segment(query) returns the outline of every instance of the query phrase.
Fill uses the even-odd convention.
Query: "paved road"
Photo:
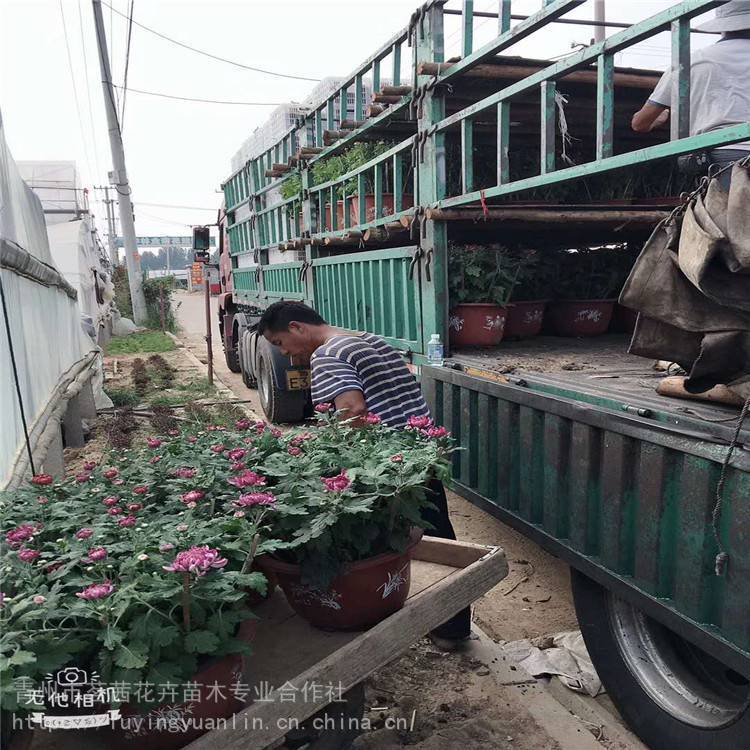
[[[181,329],[178,335],[189,350],[203,362],[207,362],[205,300],[203,293],[175,292],[173,297],[177,322]],[[248,389],[242,381],[240,374],[231,372],[226,365],[218,325],[218,307],[216,297],[211,297],[211,315],[214,370],[218,378],[234,392],[239,399],[250,399],[249,405],[259,418],[264,418],[259,402],[257,391]]]

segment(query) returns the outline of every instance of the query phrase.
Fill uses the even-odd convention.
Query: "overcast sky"
[[[84,186],[103,185],[111,163],[90,0],[0,0],[0,101],[7,142],[16,160],[76,160]],[[190,45],[248,65],[311,78],[346,75],[405,24],[419,0],[264,1],[134,0],[134,20]],[[214,220],[221,198],[217,188],[230,171],[230,159],[246,137],[267,118],[272,106],[236,106],[175,101],[131,92],[127,96],[123,129],[127,164],[136,210],[136,230],[139,235],[187,233],[191,224]],[[304,99],[315,83],[255,73],[199,55],[133,26],[127,85],[137,89],[187,97],[250,102],[281,102]],[[545,58],[570,52],[571,44],[589,42],[592,27],[555,25],[511,52]],[[102,5],[115,82],[122,85],[125,63],[127,20]],[[643,43],[634,53],[618,57],[617,64],[663,69],[668,61],[668,37],[663,35]],[[669,0],[607,0],[608,19],[633,22],[674,4]],[[448,56],[458,53],[458,17],[448,18]],[[493,33],[495,20],[475,19],[476,46]],[[513,0],[513,13],[531,13],[541,8],[541,0]],[[497,0],[475,0],[475,10],[497,10]],[[130,0],[108,0],[118,12],[127,15]],[[593,13],[591,0],[572,15],[590,19]],[[712,41],[712,37],[693,35],[695,47]],[[103,230],[101,206],[93,206]],[[454,0],[447,7],[460,7],[460,1]],[[65,41],[70,49],[72,76]]]

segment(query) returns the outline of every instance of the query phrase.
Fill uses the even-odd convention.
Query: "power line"
[[[69,42],[68,38],[63,6],[62,0],[59,1],[61,15],[68,61],[72,87],[73,88],[74,100],[77,112],[84,156],[90,175],[93,171],[86,146],[86,139],[84,134],[83,121],[76,87]]]
[[[277,77],[291,79],[317,82],[321,79],[281,73],[248,65],[227,59],[196,48],[172,38],[147,26],[138,22],[132,21],[135,25],[163,39],[181,47],[213,59],[233,65],[240,68]],[[111,6],[106,0],[102,0],[102,4],[108,7],[123,18],[128,18],[126,16]]]
[[[101,171],[98,155],[98,142],[94,120],[89,77],[88,74],[88,68],[84,27],[81,3],[81,0],[78,1],[79,24],[80,24],[84,70],[90,123],[92,135],[92,143],[94,151],[94,162],[97,170],[95,179],[99,178]]]
[[[235,101],[215,100],[180,96],[167,94],[158,92],[146,91],[132,88],[128,88],[129,91],[140,94],[176,100],[204,103],[231,105],[254,106],[279,106],[283,102],[249,102]],[[125,87],[118,86],[113,84],[117,89],[124,89]]]
[[[142,206],[146,206],[164,208],[170,208],[192,210],[217,211],[219,207],[200,207],[179,205],[169,204],[151,203],[145,202],[135,202],[135,205]]]
[[[134,0],[130,0],[129,19],[127,38],[125,64],[123,82],[123,94],[120,119],[122,128],[124,128],[125,118],[124,119],[127,93],[127,84],[131,43],[133,20]]]

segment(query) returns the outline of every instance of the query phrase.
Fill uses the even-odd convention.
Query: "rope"
[[[558,120],[562,144],[561,157],[567,164],[571,166],[575,164],[574,160],[567,155],[567,149],[574,139],[570,134],[564,109],[569,100],[567,96],[558,91],[555,91],[554,100],[558,110]]]
[[[715,560],[715,576],[724,576],[729,560],[729,554],[725,549],[720,537],[719,525],[723,504],[723,492],[725,484],[727,471],[734,450],[738,442],[743,423],[750,410],[750,396],[745,402],[740,414],[733,437],[724,459],[720,477],[716,487],[716,500],[712,515],[712,529],[718,550]]]

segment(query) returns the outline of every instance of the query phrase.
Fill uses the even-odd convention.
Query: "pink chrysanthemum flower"
[[[218,550],[212,549],[206,545],[193,547],[186,551],[178,553],[171,565],[162,568],[169,572],[189,572],[194,573],[198,576],[202,576],[211,570],[223,568],[227,563],[227,559],[220,557]]]
[[[246,470],[241,474],[229,480],[229,483],[239,488],[242,488],[254,486],[264,486],[266,483],[266,478],[250,470]]]
[[[236,507],[266,506],[272,505],[277,501],[274,495],[270,493],[251,493],[240,495],[238,499],[233,502]]]
[[[114,590],[114,586],[110,581],[106,580],[104,582],[90,585],[80,592],[76,592],[76,596],[79,598],[90,601],[102,599],[110,595]]]
[[[75,533],[75,537],[80,540],[89,539],[94,533],[93,529],[87,527],[83,527]]]
[[[352,484],[351,479],[347,476],[345,471],[343,469],[340,474],[331,478],[321,477],[321,479],[325,485],[328,492],[343,492]]]
[[[205,493],[199,490],[192,490],[188,492],[181,495],[181,501],[186,504],[192,503],[196,503],[201,500],[205,497]]]

